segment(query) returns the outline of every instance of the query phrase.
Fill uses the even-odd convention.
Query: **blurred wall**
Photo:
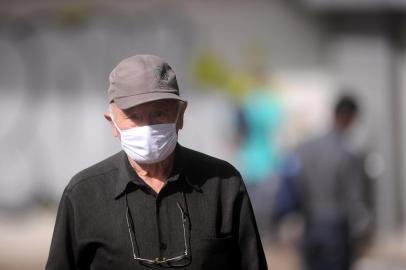
[[[319,34],[317,24],[282,1],[238,1],[230,5],[228,1],[205,2],[201,1],[142,1],[138,2],[126,1],[98,1],[83,3],[79,1],[63,1],[56,3],[52,1],[18,1],[1,5],[0,54],[1,63],[0,70],[0,108],[2,116],[0,164],[0,208],[7,209],[25,208],[37,200],[58,200],[63,188],[74,173],[94,163],[119,150],[118,142],[113,139],[102,115],[107,106],[106,94],[108,74],[117,62],[127,56],[137,53],[150,53],[159,55],[168,60],[177,72],[182,94],[190,101],[185,128],[181,135],[181,142],[196,149],[232,160],[232,150],[223,143],[229,139],[223,136],[231,125],[232,104],[227,96],[221,93],[199,91],[190,78],[190,63],[202,50],[213,49],[230,62],[231,67],[241,65],[244,48],[258,45],[268,51],[263,60],[270,70],[295,68],[300,69],[318,65],[318,46]],[[204,133],[199,131],[204,127]]]

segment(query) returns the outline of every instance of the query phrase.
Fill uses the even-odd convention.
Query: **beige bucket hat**
[[[120,109],[127,109],[140,104],[157,100],[168,99],[173,99],[187,102],[179,96],[179,90],[175,73],[169,65],[169,64],[159,57],[152,55],[135,55],[123,60],[114,68],[110,74],[109,79],[108,97],[110,102],[115,102]]]

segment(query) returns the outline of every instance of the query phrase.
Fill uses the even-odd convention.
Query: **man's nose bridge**
[[[154,117],[154,113],[148,113],[144,119],[143,118],[144,122],[143,120],[143,125],[150,125],[159,124],[158,121],[159,121],[156,117],[155,115]]]
[[[136,121],[137,125],[138,126],[142,126],[153,125],[155,120],[153,114],[149,112],[143,112],[139,114]]]

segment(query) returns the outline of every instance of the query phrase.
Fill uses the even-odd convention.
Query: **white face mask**
[[[176,123],[162,124],[130,128],[131,129],[120,130],[114,121],[113,122],[121,136],[121,147],[131,159],[141,164],[152,164],[165,160],[174,150],[177,143]]]

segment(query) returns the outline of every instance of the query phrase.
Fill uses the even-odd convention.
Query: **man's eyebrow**
[[[139,108],[129,108],[127,109],[122,110],[120,111],[124,114],[128,114],[136,112],[140,111],[139,110]]]
[[[138,115],[141,113],[137,111],[131,111],[129,112],[125,112],[124,111],[123,116],[127,117],[136,116],[134,115]]]

